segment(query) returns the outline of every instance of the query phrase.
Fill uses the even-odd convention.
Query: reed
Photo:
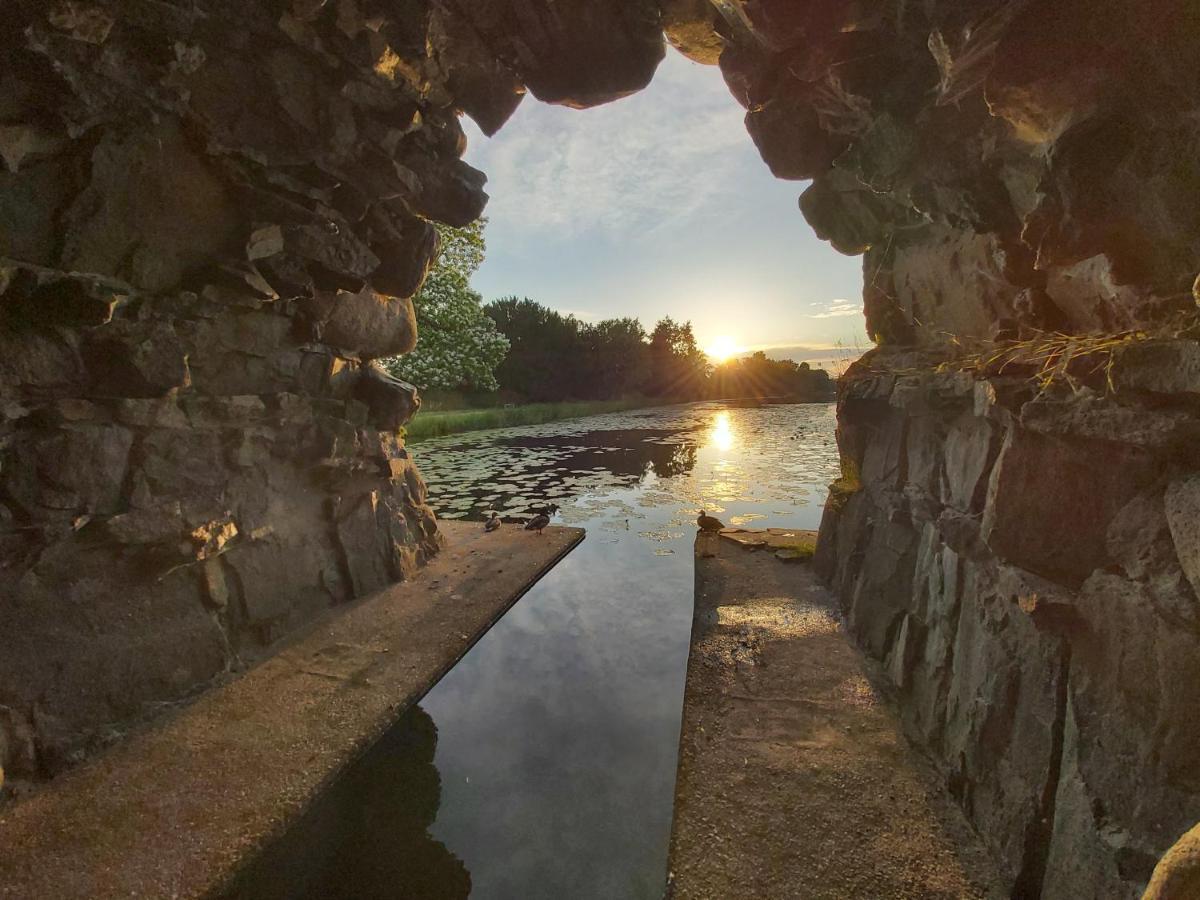
[[[544,403],[492,408],[419,413],[407,427],[406,438],[409,443],[435,437],[480,430],[540,424],[592,415],[653,406],[655,401],[639,397],[617,400]]]

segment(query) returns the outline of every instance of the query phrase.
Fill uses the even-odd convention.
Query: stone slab
[[[550,527],[540,536],[512,525],[487,535],[478,524],[442,522],[447,547],[417,577],[323,618],[269,659],[233,681],[0,812],[0,897],[200,897],[219,890],[408,708],[421,698],[536,581],[585,537],[582,528]]]
[[[833,599],[806,564],[788,565],[770,553],[747,553],[733,541],[702,534],[697,537],[695,607],[687,675],[671,847],[670,898],[755,897],[839,898],[1001,897],[992,865],[956,806],[940,793],[928,764],[904,740],[895,714],[877,689],[875,674],[845,634]]]

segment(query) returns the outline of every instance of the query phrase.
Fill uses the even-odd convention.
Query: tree
[[[483,262],[486,247],[483,232],[487,220],[480,219],[462,229],[436,224],[440,239],[439,255],[421,290],[414,298],[418,331],[417,346],[411,353],[386,360],[385,365],[391,374],[427,389],[494,391],[499,387],[494,373],[508,350],[508,342],[483,311],[482,297],[470,288],[470,278]]]
[[[649,347],[644,329],[639,320],[629,317],[602,321],[583,329],[582,336],[586,351],[587,383],[590,389],[587,396],[600,399],[619,398],[644,391],[650,372]]]
[[[834,392],[834,385],[825,370],[812,370],[808,363],[797,363],[791,360],[770,359],[761,350],[748,357],[728,361],[715,369],[710,384],[711,396],[723,398],[744,398],[787,397],[813,400],[830,398]]]
[[[527,298],[507,297],[488,304],[484,309],[499,331],[508,340],[510,347],[508,354],[497,370],[497,377],[505,389],[513,391],[530,400],[542,402],[584,397],[580,366],[584,350],[580,323],[573,316],[565,316]]]
[[[684,397],[689,398],[702,396],[711,368],[705,355],[697,346],[690,321],[681,325],[667,316],[657,323],[650,337],[650,359],[651,379],[648,386],[650,392],[659,396]]]

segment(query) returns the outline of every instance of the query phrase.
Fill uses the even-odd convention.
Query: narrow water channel
[[[827,485],[838,475],[832,404],[769,405],[749,408],[702,402],[425,441],[411,447],[442,518],[482,519],[490,508],[517,519],[551,506],[555,522],[586,527],[587,539],[528,593],[383,741],[336,786],[260,867],[273,886],[259,896],[386,898],[605,898],[659,898],[663,894],[693,596],[692,546],[698,509],[748,527],[817,528]]]

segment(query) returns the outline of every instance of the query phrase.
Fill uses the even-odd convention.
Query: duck
[[[706,511],[701,510],[697,520],[697,524],[700,530],[707,532],[719,532],[725,528],[724,524],[719,520],[714,517],[707,515]]]
[[[540,536],[544,528],[548,526],[550,522],[550,516],[543,512],[530,519],[524,526],[525,530],[529,530],[536,531]]]
[[[486,520],[484,528],[485,532],[490,532],[498,530],[501,527],[502,523],[498,513],[493,511],[490,518]]]

